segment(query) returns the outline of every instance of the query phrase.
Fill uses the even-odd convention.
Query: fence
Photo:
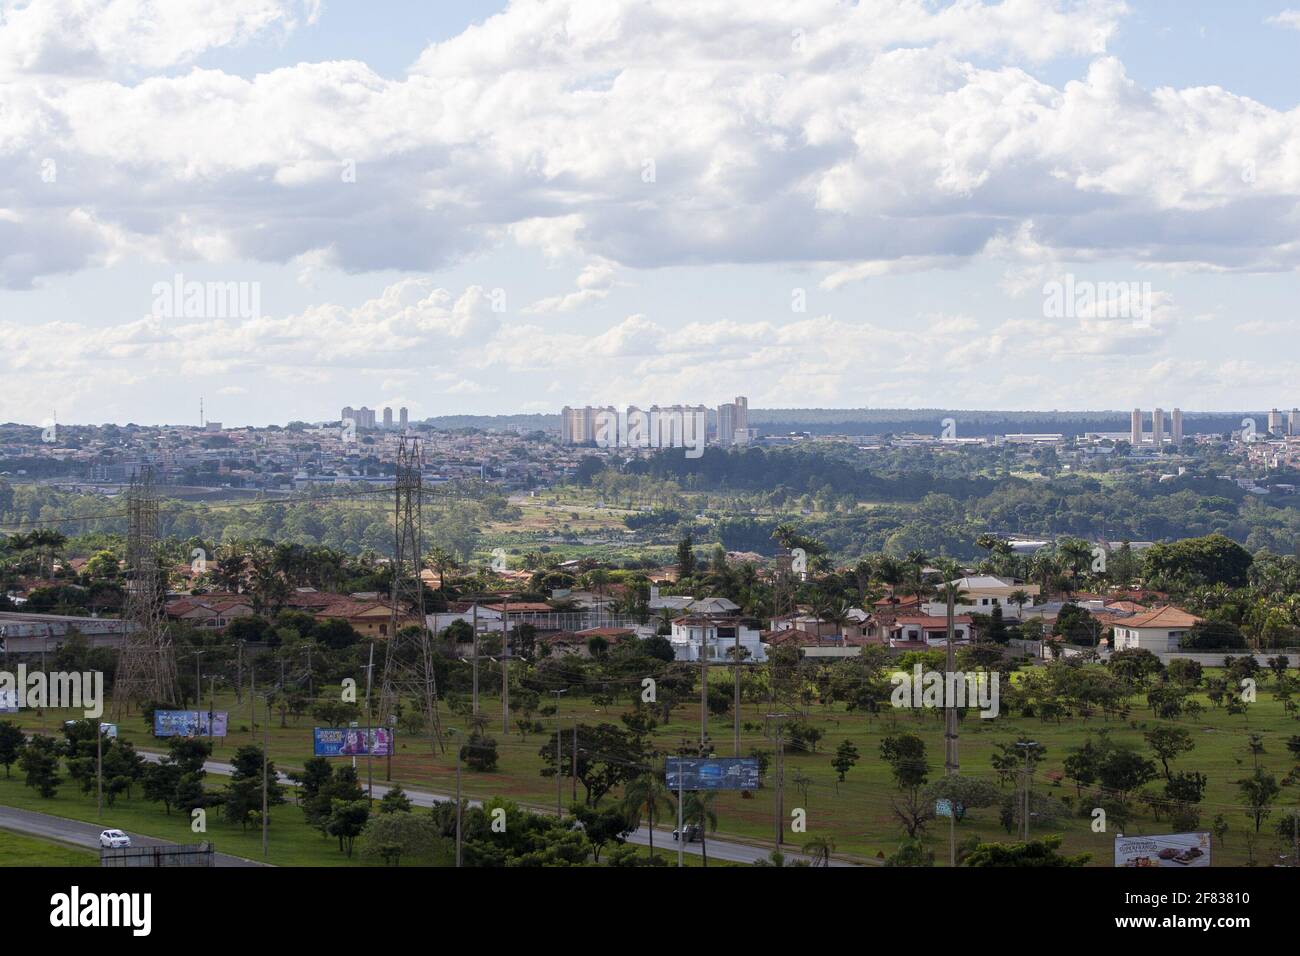
[[[101,849],[101,867],[210,867],[214,865],[214,847],[209,841],[195,845],[164,845]]]

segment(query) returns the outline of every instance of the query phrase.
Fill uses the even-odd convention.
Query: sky
[[[752,407],[1255,410],[1300,405],[1300,102],[1300,3],[1079,0],[513,0],[168,0],[0,0],[0,422],[198,424],[200,410],[229,426],[338,419],[342,406],[408,406],[412,416],[556,412],[564,405],[719,403],[746,394]]]

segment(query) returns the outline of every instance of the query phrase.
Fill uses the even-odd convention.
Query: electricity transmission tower
[[[132,704],[151,701],[170,703],[177,700],[177,679],[174,652],[164,619],[165,580],[158,561],[159,508],[153,482],[152,466],[145,464],[133,476],[127,495],[128,525],[127,562],[129,576],[123,617],[126,625],[114,688],[114,718],[120,718]]]
[[[402,698],[412,698],[423,717],[425,731],[430,734],[431,749],[444,749],[440,726],[433,648],[426,622],[421,578],[422,550],[422,451],[419,437],[403,436],[397,460],[395,522],[395,546],[393,562],[391,623],[385,656],[379,714],[381,726],[390,727]],[[415,627],[402,628],[402,621],[412,615],[418,623]]]

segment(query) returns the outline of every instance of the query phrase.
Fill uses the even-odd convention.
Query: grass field
[[[0,866],[33,867],[99,867],[99,854],[90,849],[81,849],[56,842],[32,837],[0,829]]]
[[[154,837],[177,843],[195,843],[210,839],[218,852],[258,861],[263,861],[260,830],[256,825],[244,830],[221,819],[219,808],[209,813],[206,833],[193,833],[188,817],[176,811],[167,815],[161,805],[145,802],[135,787],[130,798],[120,797],[112,807],[106,806],[102,820],[97,814],[95,794],[82,795],[65,780],[54,798],[43,799],[16,776],[11,779],[0,778],[0,804],[118,828],[132,834]],[[301,811],[291,800],[288,804],[271,809],[268,863],[285,866],[363,866],[380,865],[379,861],[363,857],[355,850],[351,861],[339,851],[337,840],[326,837],[305,823]],[[225,778],[209,776],[208,784],[214,787],[224,786]],[[0,865],[22,865],[11,861],[0,851]],[[98,854],[92,855],[98,865]]]
[[[815,754],[787,752],[784,832],[788,850],[815,836],[830,836],[840,854],[873,858],[894,853],[903,835],[890,805],[897,795],[887,764],[879,758],[880,740],[889,733],[914,732],[926,741],[931,781],[943,774],[942,721],[938,712],[902,710],[871,717],[813,704],[806,719],[825,733]],[[1258,764],[1282,781],[1295,764],[1284,745],[1300,728],[1264,686],[1246,716],[1231,716],[1207,703],[1201,716],[1175,722],[1193,733],[1196,748],[1173,763],[1172,769],[1204,772],[1210,781],[1201,808],[1201,830],[1221,813],[1230,826],[1224,842],[1215,845],[1215,863],[1231,865],[1272,862],[1284,851],[1272,829],[1284,811],[1296,807],[1299,788],[1286,784],[1252,849],[1246,835],[1254,829],[1235,784]],[[996,781],[991,761],[996,744],[1024,736],[1044,744],[1047,752],[1034,777],[1033,787],[1088,811],[1098,802],[1093,794],[1079,795],[1062,773],[1065,757],[1091,734],[1106,730],[1113,740],[1147,750],[1143,734],[1158,724],[1135,696],[1130,720],[1068,718],[1059,722],[1006,716],[985,721],[973,715],[960,723],[960,773]],[[557,799],[555,781],[541,776],[543,735],[502,734],[500,700],[485,696],[480,706],[498,743],[499,765],[495,772],[463,772],[463,791],[470,797],[502,796],[536,807],[553,808]],[[390,777],[410,788],[451,794],[455,788],[455,747],[431,755],[427,742],[400,738]],[[770,785],[750,796],[726,792],[718,796],[719,835],[772,843],[774,836],[774,791]],[[1110,865],[1115,831],[1093,833],[1088,815],[1071,815],[1046,832],[1061,833],[1064,852],[1092,854],[1093,865]],[[271,721],[271,754],[280,770],[300,767],[311,755],[311,717],[282,728],[277,714]],[[610,707],[596,707],[589,698],[562,698],[547,726],[619,721],[627,698]],[[672,753],[684,739],[699,739],[698,707],[681,704],[651,738],[656,749]],[[248,708],[219,695],[217,708],[230,710],[231,735],[215,750],[215,759],[229,759],[239,745],[254,742]],[[989,840],[1012,841],[1000,824],[996,807],[972,811],[956,828],[959,841],[974,834]],[[762,727],[765,701],[743,704],[741,754],[755,747],[772,751]],[[303,862],[331,862],[332,844],[307,831],[302,841],[291,840],[284,850]],[[862,757],[841,784],[829,763],[840,740],[853,740]],[[164,750],[163,744],[146,732],[138,715],[124,720],[120,733],[143,749]],[[712,717],[707,726],[718,755],[732,752],[732,719]],[[1168,832],[1169,822],[1154,819],[1146,807],[1137,808],[1127,834]],[[947,859],[947,823],[935,820],[922,837],[940,861]],[[25,728],[55,733],[65,715],[48,712],[44,718],[22,715]],[[0,803],[21,792],[24,806],[41,809],[39,797],[24,787],[0,787]],[[234,853],[251,842],[253,856],[261,852],[257,837],[235,831],[224,849]],[[791,833],[791,813],[796,808],[806,811],[806,833]],[[369,769],[377,783],[387,779],[387,761],[377,757]],[[1262,736],[1264,752],[1253,757],[1246,747],[1248,733]],[[465,720],[443,711],[444,726],[464,730]],[[575,791],[566,777],[560,801],[567,807]],[[145,809],[152,819],[167,821],[161,810]],[[263,714],[258,715],[256,742],[261,743]],[[358,765],[363,785],[368,771],[363,758]],[[298,813],[292,808],[280,812],[284,818]]]

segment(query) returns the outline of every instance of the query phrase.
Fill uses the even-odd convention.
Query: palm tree
[[[803,846],[803,850],[812,856],[812,866],[829,867],[829,860],[835,849],[835,843],[830,837],[820,836],[807,841]]]
[[[1023,608],[1026,603],[1030,603],[1031,597],[1027,591],[1023,589],[1016,589],[1008,594],[1007,599],[1012,603],[1016,604],[1019,612],[1018,617],[1023,618]]]
[[[643,810],[648,817],[649,843],[650,857],[654,857],[653,837],[655,821],[660,809],[667,809],[673,806],[672,795],[658,775],[652,772],[647,772],[635,778],[627,784],[624,795],[623,808],[632,829],[639,828]]]
[[[459,564],[455,556],[442,547],[435,546],[431,548],[426,557],[427,564],[439,575],[439,591],[445,591],[445,576],[448,571],[452,571],[458,568]]]
[[[700,827],[702,855],[702,865],[707,868],[707,840],[705,835],[708,830],[717,831],[718,819],[714,804],[717,793],[710,791],[693,791],[686,797],[683,809],[683,825],[696,825]],[[679,834],[679,839],[685,839],[685,834]]]

